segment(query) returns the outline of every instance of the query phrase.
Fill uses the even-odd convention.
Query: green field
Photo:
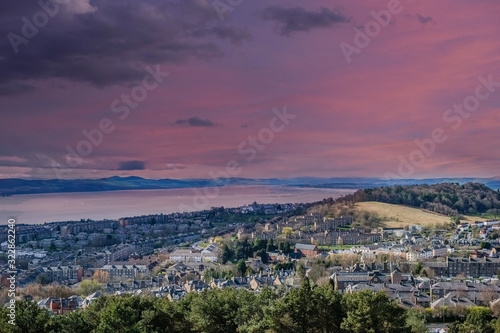
[[[318,249],[323,250],[334,250],[345,249],[349,249],[353,247],[353,245],[335,245],[325,246],[321,245],[323,246],[318,246]]]

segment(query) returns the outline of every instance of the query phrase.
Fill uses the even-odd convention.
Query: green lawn
[[[349,249],[354,245],[331,245],[327,246],[319,246],[317,247],[321,250],[334,250],[345,249]]]

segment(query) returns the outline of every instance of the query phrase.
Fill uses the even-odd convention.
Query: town
[[[443,311],[460,313],[467,306],[490,306],[494,312],[500,312],[500,267],[499,240],[500,220],[453,224],[430,230],[420,225],[412,225],[401,228],[368,228],[356,226],[352,216],[326,217],[319,213],[307,213],[310,204],[265,205],[255,204],[230,209],[221,207],[198,212],[132,217],[116,220],[48,223],[34,226],[18,225],[16,255],[19,268],[17,278],[19,293],[23,298],[35,300],[41,308],[59,314],[87,307],[102,294],[150,295],[175,300],[181,299],[191,292],[232,287],[259,293],[265,288],[288,290],[299,286],[306,277],[318,285],[331,284],[337,292],[346,293],[363,290],[382,291],[402,306],[409,308],[427,308],[436,316],[447,316]],[[2,286],[8,288],[6,254],[2,254]],[[7,241],[2,239],[2,251],[6,251]],[[4,292],[2,302],[8,301]]]

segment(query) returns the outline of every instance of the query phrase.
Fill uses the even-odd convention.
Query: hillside
[[[0,179],[0,196],[47,193],[89,192],[104,191],[152,189],[163,189],[209,187],[231,185],[273,185],[299,187],[350,189],[362,189],[377,188],[384,186],[394,185],[394,181],[375,178],[340,178],[336,177],[330,178],[319,178],[311,177],[254,179],[250,178],[210,179],[149,179],[138,177],[121,177],[115,176],[110,178],[93,179]],[[434,184],[446,182],[452,182],[462,184],[472,181],[487,185],[492,188],[500,188],[500,178],[464,178],[450,179],[446,178],[424,179],[403,179],[397,180],[397,185],[406,186],[416,184]]]
[[[467,183],[462,185],[455,183],[442,183],[430,185],[399,185],[359,190],[354,193],[335,199],[330,198],[317,203],[309,209],[309,212],[319,212],[329,217],[338,217],[348,215],[353,216],[355,224],[369,228],[384,227],[399,227],[407,225],[438,225],[450,222],[450,217],[458,218],[462,221],[472,222],[478,220],[500,218],[500,192],[478,183]]]
[[[337,202],[341,202],[345,204],[370,201],[402,205],[424,209],[449,216],[476,214],[481,214],[500,215],[500,191],[495,191],[483,184],[477,183],[467,183],[462,185],[455,183],[440,183],[442,184],[424,185],[399,185],[359,190],[352,194],[338,199]]]
[[[376,202],[359,202],[354,205],[355,209],[376,214],[380,217],[381,221],[380,226],[393,228],[398,227],[404,227],[410,225],[420,225],[428,227],[446,224],[450,222],[450,217],[442,214],[431,212],[426,210],[399,205]],[[473,222],[477,220],[481,221],[486,219],[469,216],[464,216],[463,222]]]

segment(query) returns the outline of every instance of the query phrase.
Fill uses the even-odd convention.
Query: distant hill
[[[496,191],[483,184],[477,183],[468,183],[464,184],[452,183],[439,183],[441,184],[423,185],[397,185],[359,190],[352,194],[343,197],[336,200],[335,203],[353,203],[373,201],[391,204],[396,204],[425,209],[434,212],[450,216],[462,214],[485,214],[500,215],[500,190]]]
[[[276,178],[262,179],[234,178],[218,181],[211,179],[147,179],[139,177],[119,177],[118,176],[99,179],[71,179],[67,180],[57,179],[45,180],[13,179],[0,179],[0,196],[12,195],[46,193],[82,192],[147,189],[165,189],[207,187],[230,185],[273,185],[324,188],[349,189],[359,189],[374,188],[391,185],[435,184],[445,182],[456,182],[461,184],[469,182],[478,182],[495,189],[500,188],[500,178],[483,178],[477,179],[473,178],[451,179],[446,178],[426,179],[410,179],[388,180],[373,178],[358,178],[354,177],[342,178],[338,177],[326,178],[307,177],[287,178],[280,179]]]

